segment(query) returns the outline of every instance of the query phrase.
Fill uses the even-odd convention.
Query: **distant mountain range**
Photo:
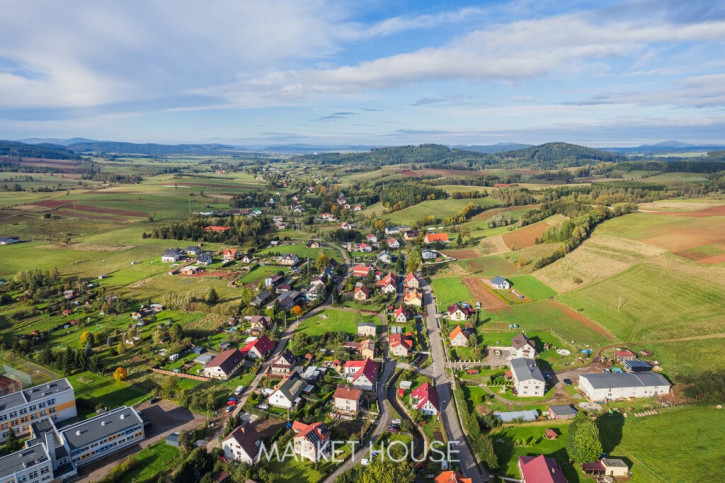
[[[670,141],[634,147],[616,147],[596,149],[565,143],[548,143],[538,146],[516,143],[502,143],[491,145],[456,145],[451,147],[437,144],[425,144],[417,146],[316,145],[302,143],[283,145],[237,145],[213,143],[203,144],[177,144],[137,143],[101,141],[77,137],[68,139],[50,138],[32,138],[21,141],[4,141],[0,155],[19,155],[27,157],[57,157],[63,159],[78,159],[80,154],[122,154],[142,156],[181,155],[209,156],[243,154],[247,155],[262,154],[268,155],[283,154],[297,155],[315,162],[340,163],[350,161],[368,164],[432,163],[445,164],[467,162],[478,164],[535,164],[542,163],[547,166],[555,162],[563,161],[565,165],[589,164],[600,161],[617,161],[622,156],[640,156],[651,157],[665,154],[725,150],[725,145],[697,145],[676,141]]]

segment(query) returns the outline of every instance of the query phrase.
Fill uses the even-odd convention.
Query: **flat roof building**
[[[641,372],[637,373],[609,373],[581,375],[579,379],[579,389],[591,400],[613,400],[632,397],[636,398],[653,397],[669,393],[671,385],[663,375],[651,372]]]

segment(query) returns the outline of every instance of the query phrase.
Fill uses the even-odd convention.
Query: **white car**
[[[235,395],[238,395],[242,393],[244,389],[244,387],[242,384],[235,389]]]
[[[363,458],[362,460],[361,458],[361,465],[366,466],[367,466],[371,463],[370,462],[367,458]]]
[[[391,424],[400,426],[402,422],[401,419],[393,419],[391,423]]]

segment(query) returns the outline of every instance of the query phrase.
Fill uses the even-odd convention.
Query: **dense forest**
[[[262,235],[269,225],[268,219],[264,218],[232,217],[204,219],[194,217],[182,222],[173,222],[165,226],[154,228],[151,233],[143,232],[143,238],[171,239],[176,240],[188,240],[196,242],[236,244],[254,243],[261,242]],[[229,230],[222,232],[206,232],[205,227],[210,225],[229,226]]]
[[[0,141],[0,156],[4,156],[49,159],[79,160],[82,158],[75,152],[58,145],[40,144],[34,145],[10,141]]]
[[[511,168],[534,167],[548,169],[596,164],[602,162],[616,162],[625,160],[623,156],[609,152],[566,143],[548,143],[538,146],[534,146],[516,150],[492,153],[483,153],[450,148],[435,144],[378,148],[372,149],[368,152],[350,153],[327,153],[315,155],[305,155],[291,158],[296,161],[323,164],[352,164],[358,166],[378,166],[419,163],[428,166],[460,169],[490,167],[500,167]]]

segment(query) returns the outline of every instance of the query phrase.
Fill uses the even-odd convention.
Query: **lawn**
[[[460,260],[456,262],[460,266],[469,273],[491,278],[499,276],[509,277],[517,272],[516,266],[501,256],[495,255],[475,258],[464,260]]]
[[[448,278],[436,278],[432,280],[432,287],[437,300],[439,310],[444,311],[450,305],[459,302],[463,302],[474,303],[474,299],[467,287],[462,281],[460,277],[450,277]]]
[[[180,454],[178,449],[168,445],[163,440],[145,448],[132,457],[140,463],[133,470],[128,472],[119,480],[124,483],[131,483],[135,481],[143,481],[149,479],[166,470],[172,470],[180,462],[179,459]]]
[[[532,300],[540,300],[555,296],[557,293],[552,289],[531,275],[517,275],[519,276],[510,277],[509,279],[512,284],[512,286],[516,291],[525,295]]]
[[[317,314],[302,321],[298,327],[298,331],[306,334],[310,336],[321,336],[328,332],[346,332],[350,334],[357,335],[357,324],[364,322],[372,322],[380,325],[380,318],[374,315],[365,315],[355,312],[330,309],[326,309]]]
[[[605,326],[624,341],[650,340],[708,334],[722,332],[722,317],[725,312],[725,287],[708,278],[694,276],[684,271],[688,268],[686,264],[674,264],[670,267],[645,262],[634,266],[619,274],[560,297],[566,303]]]
[[[124,405],[133,406],[152,396],[147,391],[132,384],[128,384],[124,382],[117,382],[112,378],[107,376],[99,375],[86,371],[71,375],[67,378],[74,388],[76,399],[83,398],[89,402],[94,406],[99,403],[106,405],[108,409],[113,409]]]

